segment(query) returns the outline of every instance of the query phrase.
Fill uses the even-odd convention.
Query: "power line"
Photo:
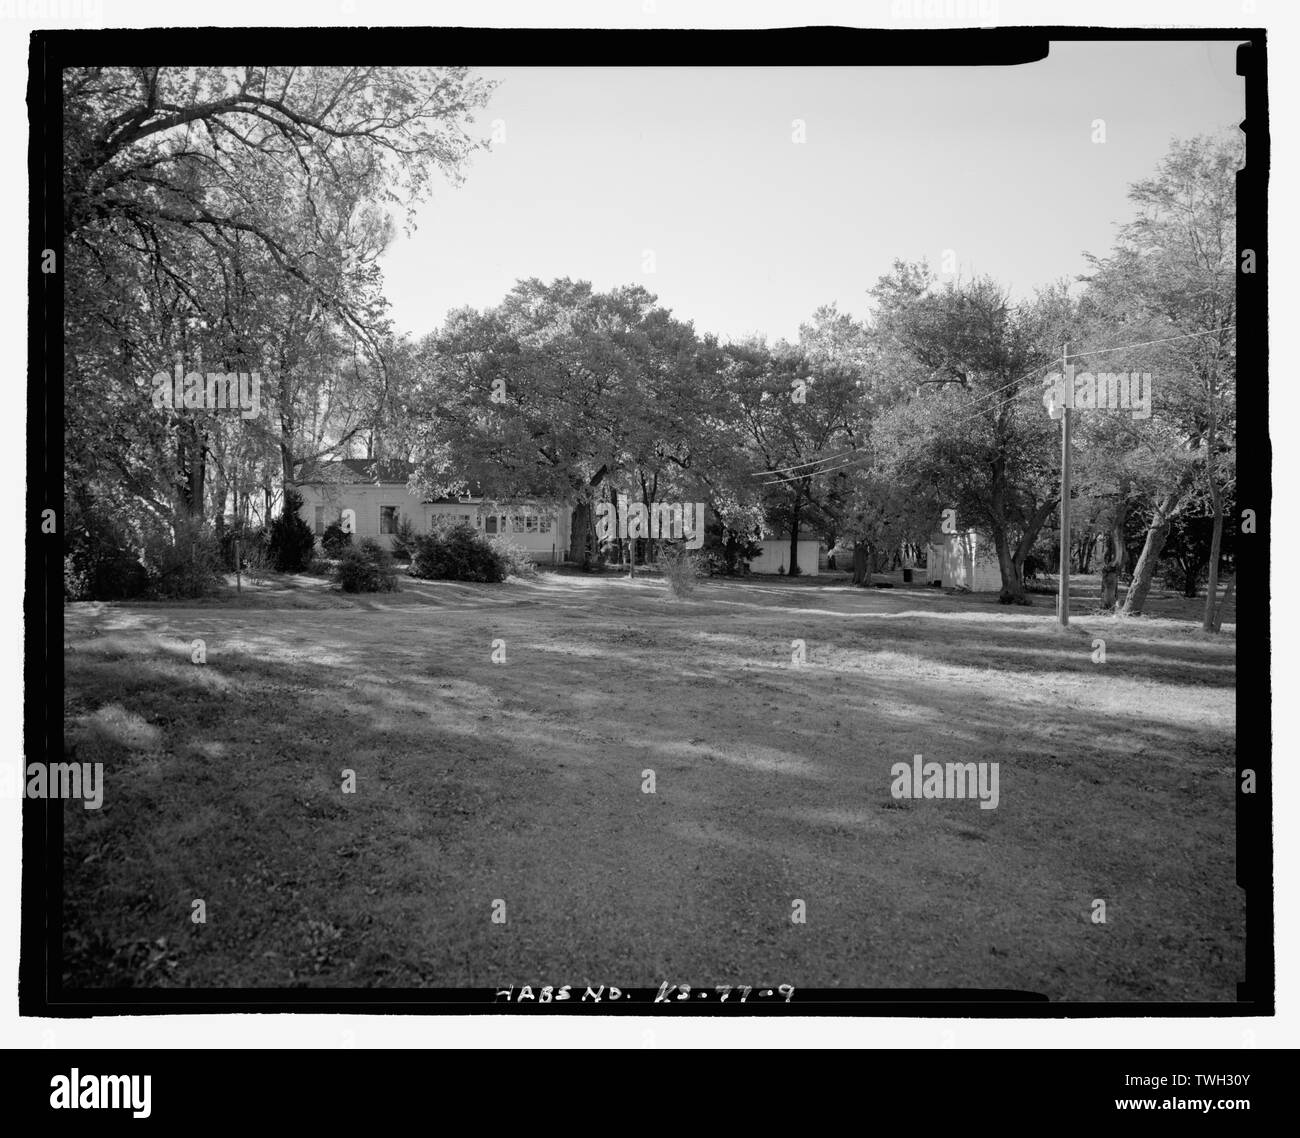
[[[1232,329],[1233,325],[1224,327],[1172,337],[1143,342],[1127,344],[1116,347],[1076,353],[1070,352],[1070,359],[1134,348],[1175,341],[1181,339],[1214,334]]]
[[[859,448],[852,448],[839,454],[826,456],[804,463],[768,470],[753,472],[751,476],[756,477],[767,474],[786,473],[807,466],[817,465],[819,463],[833,461],[839,458],[859,452]]]
[[[856,452],[862,454],[862,458],[854,459],[836,466],[827,468],[804,475],[797,475],[789,478],[779,479],[764,482],[759,485],[768,486],[782,484],[789,482],[798,481],[805,477],[815,477],[858,464],[869,456],[864,452]]]

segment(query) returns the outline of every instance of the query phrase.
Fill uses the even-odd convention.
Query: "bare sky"
[[[1232,44],[1133,42],[1059,43],[1042,63],[1006,68],[545,68],[479,69],[500,84],[472,131],[484,137],[504,129],[504,139],[474,157],[462,187],[444,187],[420,210],[415,236],[399,235],[382,262],[398,328],[419,336],[437,327],[453,307],[496,305],[518,278],[570,276],[604,288],[640,282],[700,332],[792,338],[818,305],[833,302],[859,316],[867,311],[866,292],[896,259],[928,259],[937,270],[950,249],[963,276],[989,273],[1017,294],[1085,270],[1083,251],[1105,253],[1118,223],[1132,215],[1126,187],[1151,173],[1173,138],[1218,131],[1241,121],[1245,107]],[[1095,119],[1105,120],[1105,143],[1092,142]],[[793,142],[799,119],[807,141]]]

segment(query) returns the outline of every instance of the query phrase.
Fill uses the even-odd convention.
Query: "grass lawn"
[[[1067,632],[1057,628],[1051,596],[1023,609],[919,587],[863,590],[804,578],[703,584],[690,600],[672,600],[661,580],[554,574],[498,586],[403,580],[401,593],[348,598],[305,576],[207,603],[67,606],[67,739],[78,761],[106,764],[102,810],[65,803],[65,983],[69,986],[417,986],[743,984],[807,987],[999,987],[1035,990],[1057,1000],[1232,1000],[1243,973],[1243,909],[1234,868],[1235,616],[1216,638],[1195,626],[1200,602],[1157,601],[1158,620],[1085,615],[1085,595]],[[920,752],[928,762],[1000,762],[1000,802],[892,799],[890,767]],[[807,665],[791,664],[793,639],[806,641]],[[207,924],[190,923],[193,899],[206,901]],[[206,641],[207,664],[191,663],[193,639]],[[807,924],[790,922],[793,900],[806,902]],[[344,768],[356,771],[356,793],[341,793]],[[1093,663],[1093,638],[1106,639],[1106,663]],[[506,923],[492,923],[493,900],[506,901]],[[1091,921],[1096,898],[1106,900],[1106,924]],[[655,794],[642,793],[644,770],[654,770]],[[493,641],[504,641],[505,663],[493,663]]]

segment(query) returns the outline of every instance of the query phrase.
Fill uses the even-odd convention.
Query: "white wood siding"
[[[939,582],[944,588],[964,587],[976,592],[1001,591],[1001,572],[990,540],[972,529],[962,533],[947,535],[940,533],[932,534],[928,545],[926,575],[927,582]]]
[[[777,574],[779,569],[789,573],[790,540],[764,539],[758,543],[762,548],[761,555],[749,562],[751,572]],[[801,575],[812,576],[819,575],[819,541],[815,539],[798,541],[798,563]]]

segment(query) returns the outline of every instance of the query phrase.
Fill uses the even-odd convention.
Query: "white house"
[[[389,548],[400,521],[409,518],[417,534],[430,532],[435,518],[453,518],[469,524],[486,536],[504,535],[536,561],[557,563],[563,560],[569,548],[570,508],[558,503],[531,502],[503,505],[473,496],[451,499],[427,499],[410,492],[408,484],[413,465],[405,462],[380,462],[370,459],[347,459],[324,464],[296,486],[303,499],[301,515],[319,539],[328,525],[341,519],[344,508],[353,510],[354,542],[370,536]]]
[[[927,549],[926,581],[948,587],[963,587],[976,592],[1000,590],[1002,585],[1000,568],[991,540],[973,530],[968,530],[961,533],[948,534],[937,532],[931,534]]]

